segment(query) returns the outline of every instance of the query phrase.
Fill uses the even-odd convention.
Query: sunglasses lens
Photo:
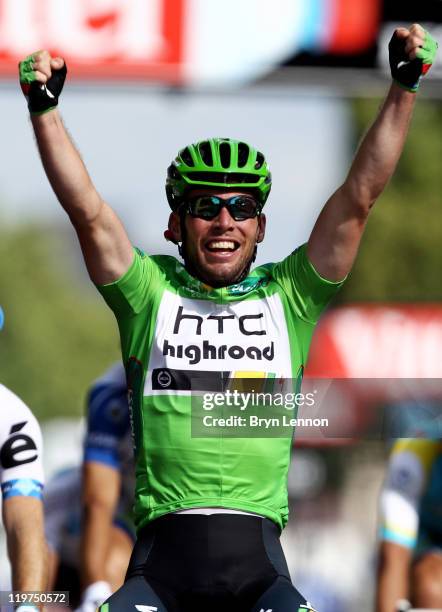
[[[242,196],[235,196],[230,199],[228,208],[233,218],[237,221],[248,219],[256,217],[258,213],[258,209],[256,201],[252,197]]]
[[[212,196],[200,196],[193,199],[189,202],[189,211],[192,216],[197,217],[204,219],[212,219],[218,215],[221,208],[221,203],[220,199]]]
[[[226,206],[230,214],[235,221],[241,221],[246,219],[255,218],[259,213],[259,209],[255,200],[250,196],[234,196],[225,200],[215,196],[210,196],[198,196],[192,199],[188,203],[188,211],[191,216],[208,220],[215,218],[220,213],[221,207]]]

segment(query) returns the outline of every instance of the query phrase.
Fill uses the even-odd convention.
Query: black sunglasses
[[[183,205],[185,209],[192,217],[199,218],[206,220],[212,220],[220,213],[221,209],[225,206],[232,218],[236,221],[241,221],[257,217],[261,214],[261,207],[252,196],[242,195],[233,196],[225,199],[212,195],[201,195],[189,199]]]

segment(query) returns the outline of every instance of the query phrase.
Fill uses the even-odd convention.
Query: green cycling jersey
[[[261,377],[265,379],[287,379],[301,377],[313,331],[321,313],[342,283],[329,281],[319,276],[308,259],[305,244],[282,261],[257,267],[240,283],[221,288],[211,288],[189,274],[179,261],[169,256],[148,256],[136,248],[131,267],[118,281],[97,287],[117,318],[128,379],[136,463],[135,521],[138,529],[164,514],[197,507],[220,507],[255,513],[270,518],[282,529],[288,519],[287,478],[292,437],[254,438],[197,438],[191,436],[191,381],[194,376],[209,379],[227,375],[232,378]]]

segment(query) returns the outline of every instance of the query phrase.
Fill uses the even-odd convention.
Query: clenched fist
[[[60,57],[52,58],[48,51],[42,50],[29,56],[19,64],[19,75],[21,88],[28,102],[28,108],[32,114],[40,114],[49,111],[57,106],[59,96],[62,90],[67,72],[67,68],[64,60]]]
[[[428,72],[435,58],[438,45],[431,35],[418,24],[413,24],[409,29],[401,27],[396,29],[389,43],[389,58],[392,77],[398,84],[410,91],[414,92],[418,91],[420,78]]]

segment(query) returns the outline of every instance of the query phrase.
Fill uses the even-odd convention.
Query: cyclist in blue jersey
[[[30,410],[21,399],[0,383],[0,477],[2,496],[2,510],[3,524],[5,529],[8,554],[11,563],[12,587],[15,591],[42,591],[46,589],[47,573],[47,550],[44,534],[42,494],[44,479],[42,461],[42,438],[39,424]],[[36,610],[40,607],[31,604],[16,607],[21,612]],[[3,312],[0,307],[0,330],[4,320]]]
[[[51,588],[58,590],[70,590],[70,605],[80,605],[79,612],[92,612],[123,583],[134,541],[134,530],[132,512],[134,493],[134,469],[125,373],[122,364],[118,363],[110,368],[92,384],[87,396],[87,429],[84,446],[83,466],[64,470],[56,474],[48,483],[45,494],[45,511],[46,533],[51,553]],[[83,592],[80,603],[79,596],[80,587]],[[66,498],[72,501],[66,505]]]
[[[251,270],[258,244],[264,239],[265,225],[263,210],[271,188],[271,174],[263,153],[246,143],[228,138],[210,138],[181,149],[167,171],[166,192],[171,211],[166,237],[178,244],[184,265],[173,257],[149,256],[132,245],[119,218],[98,193],[64,127],[57,106],[66,75],[65,60],[40,50],[20,63],[20,82],[27,100],[42,161],[50,183],[77,232],[89,274],[117,318],[127,376],[135,450],[136,472],[135,513],[137,540],[124,586],[102,606],[102,611],[147,610],[158,612],[200,611],[263,612],[307,611],[313,609],[292,584],[278,537],[288,518],[286,485],[291,438],[191,436],[192,391],[216,389],[225,374],[230,378],[258,378],[274,386],[286,378],[301,378],[312,334],[320,315],[352,267],[371,208],[392,175],[404,145],[421,76],[427,72],[435,56],[437,43],[420,25],[395,30],[389,48],[393,82],[378,115],[359,147],[346,179],[325,204],[307,242],[281,261]]]

